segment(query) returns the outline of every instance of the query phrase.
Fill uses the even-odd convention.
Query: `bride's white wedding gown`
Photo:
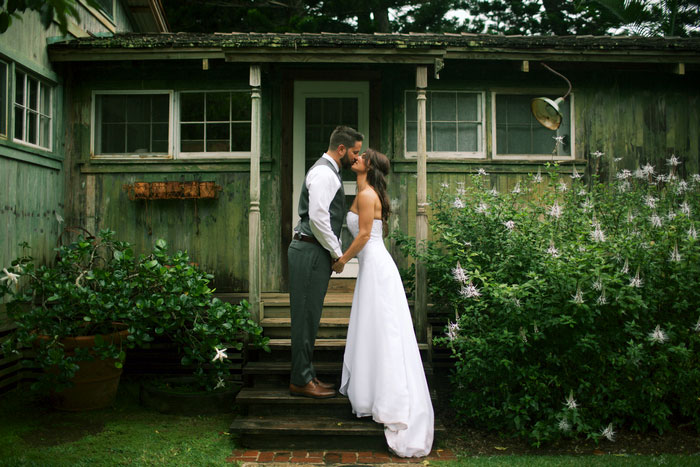
[[[358,255],[359,269],[353,298],[344,359],[340,392],[348,396],[354,413],[359,417],[372,416],[374,421],[384,424],[387,443],[391,450],[402,457],[417,457],[429,455],[432,446],[434,427],[434,413],[404,289],[398,270],[382,239],[382,221],[374,219],[370,239]],[[357,214],[348,211],[347,226],[355,237],[359,230],[359,219]]]

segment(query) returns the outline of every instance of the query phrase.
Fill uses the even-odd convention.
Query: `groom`
[[[350,127],[338,126],[331,134],[328,150],[307,172],[298,204],[299,222],[288,250],[291,316],[292,361],[289,390],[291,395],[315,398],[335,397],[334,385],[318,381],[312,362],[314,346],[333,264],[342,254],[339,238],[346,212],[344,192],[340,173],[341,167],[350,167],[358,157],[362,146],[363,135]]]

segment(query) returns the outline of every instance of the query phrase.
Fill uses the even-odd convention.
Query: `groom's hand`
[[[336,257],[333,261],[332,268],[334,272],[338,273],[342,273],[345,264],[338,260],[340,259]]]

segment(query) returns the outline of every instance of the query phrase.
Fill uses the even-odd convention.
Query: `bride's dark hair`
[[[365,156],[368,163],[367,181],[374,189],[379,196],[382,208],[382,217],[384,234],[386,235],[388,231],[388,219],[391,212],[390,200],[387,194],[387,189],[386,176],[388,176],[390,168],[390,162],[386,155],[370,148],[365,151]]]

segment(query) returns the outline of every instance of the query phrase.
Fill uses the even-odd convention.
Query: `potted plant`
[[[225,386],[230,367],[226,354],[226,348],[242,348],[245,339],[255,345],[266,347],[261,328],[250,319],[247,303],[232,305],[216,299],[208,285],[213,277],[190,263],[186,253],[168,254],[166,242],[158,240],[152,253],[136,257],[129,243],[115,240],[113,231],[102,230],[97,237],[80,237],[75,242],[57,249],[58,257],[54,265],[36,265],[31,257],[25,254],[0,273],[0,297],[9,296],[8,315],[18,326],[3,346],[4,353],[32,349],[31,364],[44,370],[33,389],[48,389],[55,407],[70,410],[91,409],[110,405],[114,398],[127,347],[146,346],[158,336],[167,336],[177,344],[182,355],[182,363],[191,368],[199,386],[211,390]],[[99,374],[86,376],[85,372],[94,370]],[[97,388],[97,382],[105,383],[105,387]],[[23,252],[29,247],[24,243]]]

